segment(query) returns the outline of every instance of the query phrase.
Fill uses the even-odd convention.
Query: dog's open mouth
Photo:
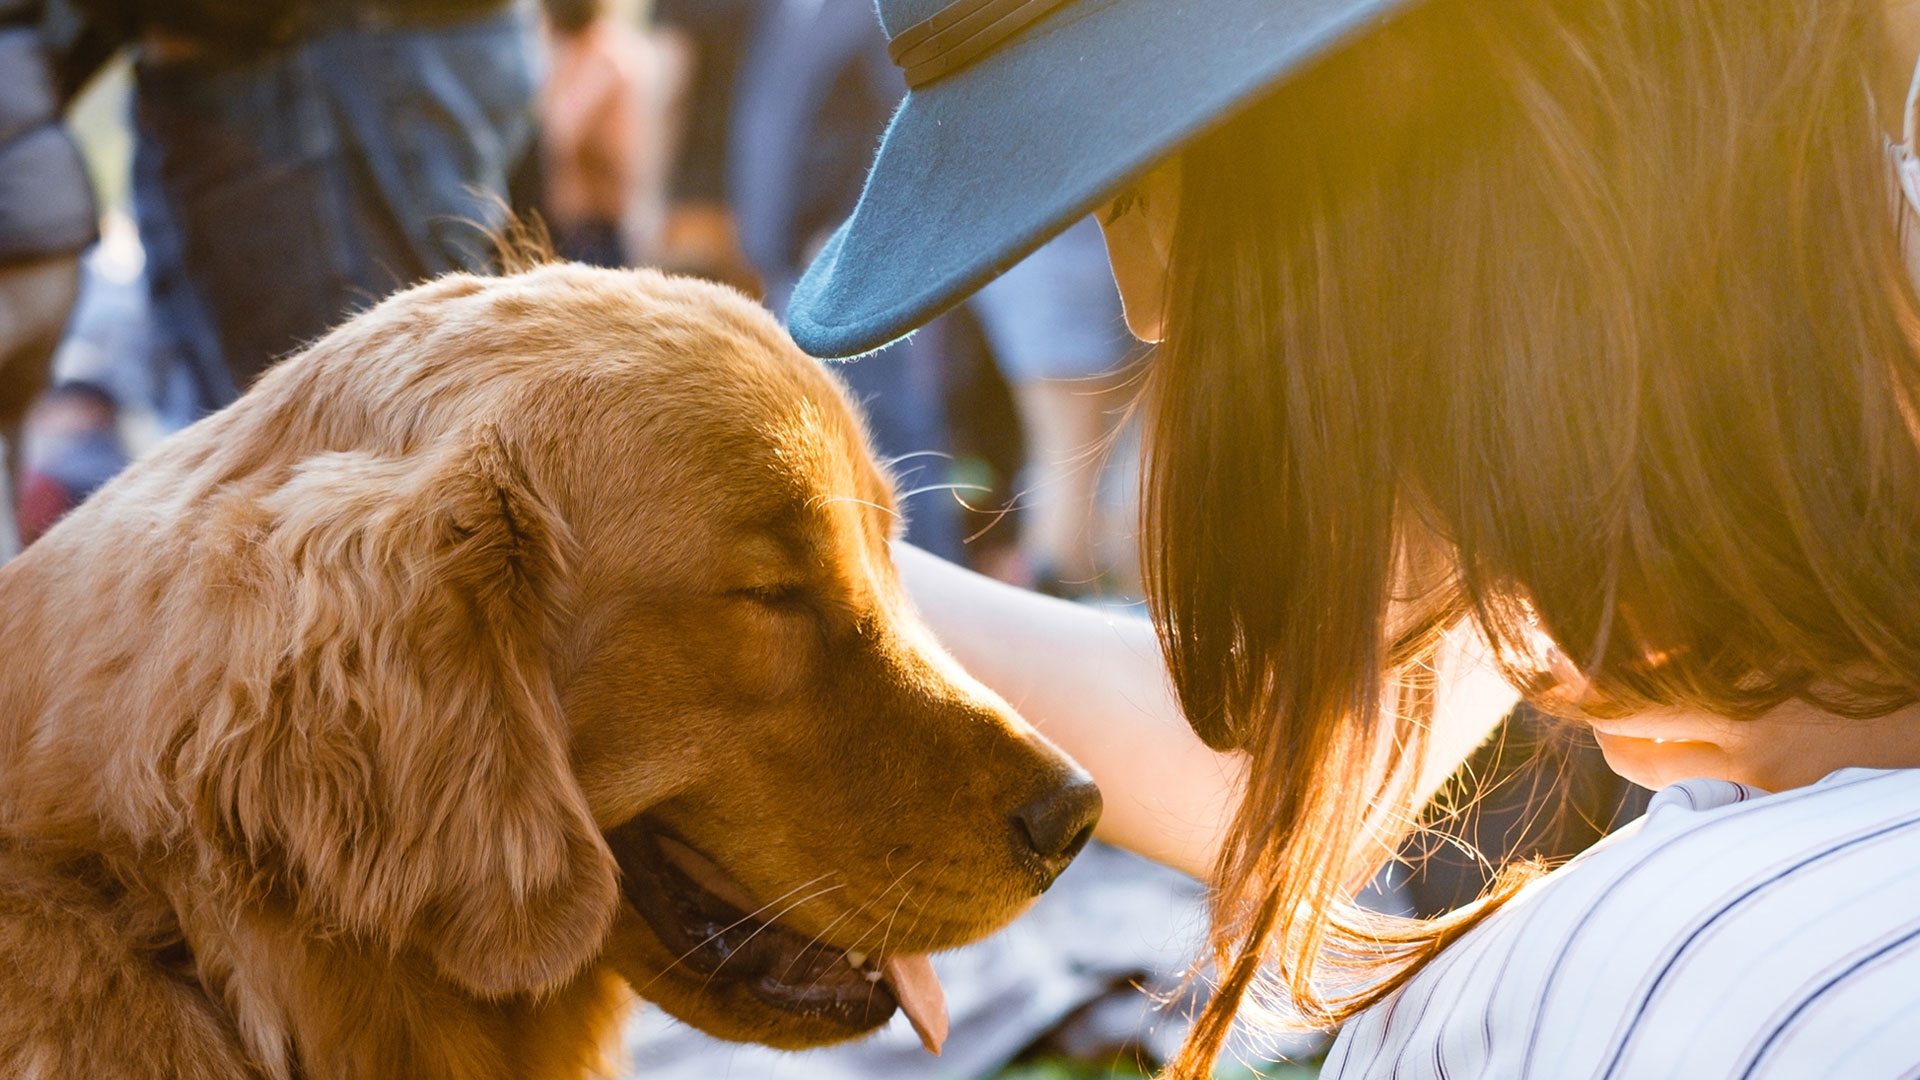
[[[623,892],[676,962],[706,977],[740,983],[767,1006],[845,1028],[851,1035],[883,1025],[898,1007],[905,1012],[927,1050],[937,1055],[948,1031],[944,992],[924,955],[879,957],[838,948],[779,923],[783,903],[797,902],[806,892],[771,903],[759,902],[708,858],[669,835],[636,820],[609,836],[622,876]]]

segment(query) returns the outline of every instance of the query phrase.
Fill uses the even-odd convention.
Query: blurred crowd
[[[494,237],[514,219],[540,222],[561,257],[606,266],[651,266],[723,280],[781,312],[798,273],[859,199],[870,153],[905,89],[868,0],[412,0],[0,0],[0,338],[0,419],[18,528],[0,524],[0,555],[30,541],[153,440],[227,403],[273,362],[399,286],[447,271],[490,269]],[[1045,247],[967,304],[904,342],[838,369],[867,409],[877,452],[894,464],[914,543],[1003,579],[1067,597],[1132,597],[1131,478],[1115,463],[1138,346],[1126,332],[1097,226],[1089,219]]]

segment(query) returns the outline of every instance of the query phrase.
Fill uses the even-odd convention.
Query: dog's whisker
[[[989,519],[981,528],[964,538],[963,543],[971,543],[983,536],[1005,518],[1019,509],[1019,496],[1016,495],[1000,508],[991,511],[975,507],[956,496],[956,501],[969,512],[988,515]]]
[[[863,913],[874,904],[882,899],[902,882],[906,876],[923,864],[927,860],[922,859],[899,874],[880,892],[870,897],[854,908],[837,918],[813,938],[808,944],[807,949],[819,942],[836,926],[847,919],[855,917]],[[804,947],[789,964],[782,977],[791,971],[793,965],[806,950]],[[859,945],[864,939],[864,935],[845,951],[852,952],[858,950]],[[818,985],[819,977],[809,986],[809,990]]]
[[[906,877],[923,865],[927,861],[924,857],[899,873],[888,886],[869,900],[868,905],[881,900],[895,888],[904,883]],[[874,927],[869,927],[849,948],[860,949],[880,925],[876,923]],[[875,955],[884,955],[884,949],[873,950]]]
[[[850,947],[850,951],[860,951],[874,957],[883,958],[887,955],[886,951],[887,937],[882,934],[879,944],[871,948],[867,948],[867,943],[872,940],[876,932],[882,930],[886,924],[882,922],[877,922],[859,936]]]
[[[740,944],[742,948],[765,930],[768,926],[778,922],[781,917],[803,904],[844,887],[846,883],[842,882],[814,892],[795,901],[770,918],[761,921],[761,925],[755,928]],[[710,985],[713,978],[717,970],[708,974],[702,985],[704,990],[705,986]]]
[[[841,923],[852,917],[864,909],[865,905],[845,913],[831,921],[826,927],[812,937],[805,946],[798,950],[780,974],[783,982],[807,951],[817,944],[821,944],[825,936]]]
[[[918,458],[930,457],[951,462],[955,458],[951,453],[939,451],[924,450],[911,452],[889,457],[883,459],[883,464],[889,467],[907,461]]]
[[[886,928],[881,937],[880,951],[883,955],[892,939],[893,928],[900,911],[908,900],[913,894],[913,890],[909,887],[902,895],[885,924]]]
[[[870,897],[836,919],[812,938],[807,947],[820,942],[825,935],[841,922],[849,918],[856,917],[864,912],[896,887],[900,879],[900,875],[881,892]],[[859,942],[856,941],[849,951],[857,950]]]
[[[830,876],[832,872],[826,872],[819,875],[802,884],[791,889],[746,915],[746,919],[759,919],[765,912],[786,900],[787,898],[800,891],[809,888]],[[845,886],[843,882],[832,887],[838,889]],[[802,900],[795,903],[806,902]]]
[[[897,497],[902,500],[908,499],[923,494],[941,491],[958,492],[962,491],[991,493],[992,487],[975,484],[948,483],[926,485],[899,493]]]
[[[792,888],[753,912],[745,914],[738,920],[716,931],[678,956],[650,979],[647,984],[635,991],[643,996],[646,989],[663,976],[720,936],[750,921],[757,919],[760,915],[794,894],[810,887],[829,877],[831,873],[823,873]]]
[[[716,931],[675,958],[657,973],[643,986],[636,989],[636,993],[642,995],[658,980],[715,939],[729,931],[736,928],[753,919],[754,915],[743,915],[740,919]],[[816,883],[821,877],[813,879]]]
[[[636,993],[643,996],[645,991],[668,972],[705,946],[729,931],[756,919],[758,915],[774,905],[764,905],[754,914],[746,915],[725,927],[718,930],[676,958],[648,981],[646,985],[637,989]],[[767,925],[796,906],[842,887],[842,885],[834,885],[802,898],[780,912],[771,919],[767,920],[749,936],[748,941]],[[714,973],[709,973],[702,987],[711,982]],[[782,896],[789,896],[807,885],[802,885]],[[828,876],[823,874],[811,880],[816,882]]]
[[[836,919],[811,940],[808,947],[821,941],[823,937],[842,921],[862,914],[894,888],[891,884],[887,889],[863,902],[853,909]],[[857,940],[844,951],[849,953],[857,951],[868,935],[863,933]],[[798,960],[798,954],[794,961],[790,961],[787,970],[782,972],[783,977],[791,970],[792,964]],[[809,988],[818,984],[818,977]],[[801,953],[806,951],[802,948]]]
[[[848,495],[818,495],[807,500],[807,508],[812,509],[822,506],[840,503],[852,503],[873,508],[896,518],[901,516],[897,510],[871,501]]]
[[[854,944],[854,948],[862,947],[877,929],[882,931],[879,946],[872,951],[874,955],[884,956],[891,938],[891,929],[901,907],[912,894],[914,890],[910,887],[903,892],[900,899],[884,924],[879,923],[869,928]],[[927,861],[922,859],[900,875],[896,880],[895,885],[902,883],[907,875]],[[888,891],[895,887],[890,885]]]
[[[907,927],[906,932],[911,933],[918,931],[924,923],[925,909],[929,898],[923,894],[915,905],[915,911],[912,921]]]

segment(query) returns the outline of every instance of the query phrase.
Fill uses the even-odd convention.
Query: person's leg
[[[144,259],[143,273],[153,338],[149,358],[161,421],[169,430],[178,430],[234,400],[239,390],[223,356],[220,335],[206,304],[200,299],[187,265],[182,235],[161,173],[165,155],[164,129],[156,130],[146,109],[137,112],[131,193]]]
[[[1069,596],[1094,592],[1104,568],[1096,560],[1095,543],[1107,524],[1098,495],[1107,448],[1122,417],[1127,393],[1112,376],[1081,379],[1038,379],[1014,386],[1027,448],[1027,470],[1020,494],[1022,548],[1040,589]]]
[[[1125,329],[1099,226],[1087,217],[982,289],[971,302],[1018,404],[1027,448],[1027,468],[1018,488],[1022,558],[1039,589],[1068,597],[1094,593],[1103,570],[1093,552],[1101,531],[1097,495],[1105,452],[1126,406],[1124,372],[1137,347]]]
[[[20,540],[14,507],[21,453],[20,436],[24,418],[45,385],[53,356],[78,291],[78,257],[69,254],[0,266],[0,555],[1,562],[18,553]]]
[[[214,408],[249,385],[271,362],[321,334],[348,311],[355,297],[349,274],[353,236],[338,193],[342,136],[297,48],[240,61],[190,59],[140,63],[137,70],[135,196],[149,258],[150,285],[156,318],[189,367],[223,367],[225,375],[196,371]]]
[[[493,240],[506,226],[511,180],[533,148],[535,100],[544,73],[537,24],[529,4],[517,3],[492,16],[411,27],[347,27],[319,36],[302,48],[317,88],[339,126],[343,149],[339,192],[356,242],[349,272],[365,304],[413,281],[457,270],[487,272],[495,267]]]
[[[158,204],[178,258],[165,251],[153,290],[158,311],[201,305],[234,384],[242,389],[266,366],[397,288],[451,270],[490,268],[489,232],[506,221],[507,180],[529,146],[538,64],[531,13],[519,6],[486,18],[411,28],[345,25],[294,46],[244,61],[191,60],[141,64],[137,97],[144,203]]]

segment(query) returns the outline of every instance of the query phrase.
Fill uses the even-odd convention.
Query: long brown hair
[[[1920,317],[1899,260],[1870,88],[1886,30],[1879,0],[1435,0],[1322,63],[1185,149],[1165,343],[1150,375],[1145,564],[1150,600],[1181,702],[1204,740],[1251,758],[1245,799],[1216,868],[1213,938],[1222,983],[1171,1075],[1204,1077],[1243,998],[1270,996],[1307,1024],[1330,1025],[1388,994],[1512,889],[1437,923],[1396,922],[1361,913],[1348,900],[1405,826],[1433,699],[1432,667],[1443,633],[1477,629],[1512,682],[1550,708],[1544,644],[1553,644],[1591,679],[1588,713],[1674,705],[1745,719],[1795,697],[1850,717],[1879,716],[1920,699]]]

